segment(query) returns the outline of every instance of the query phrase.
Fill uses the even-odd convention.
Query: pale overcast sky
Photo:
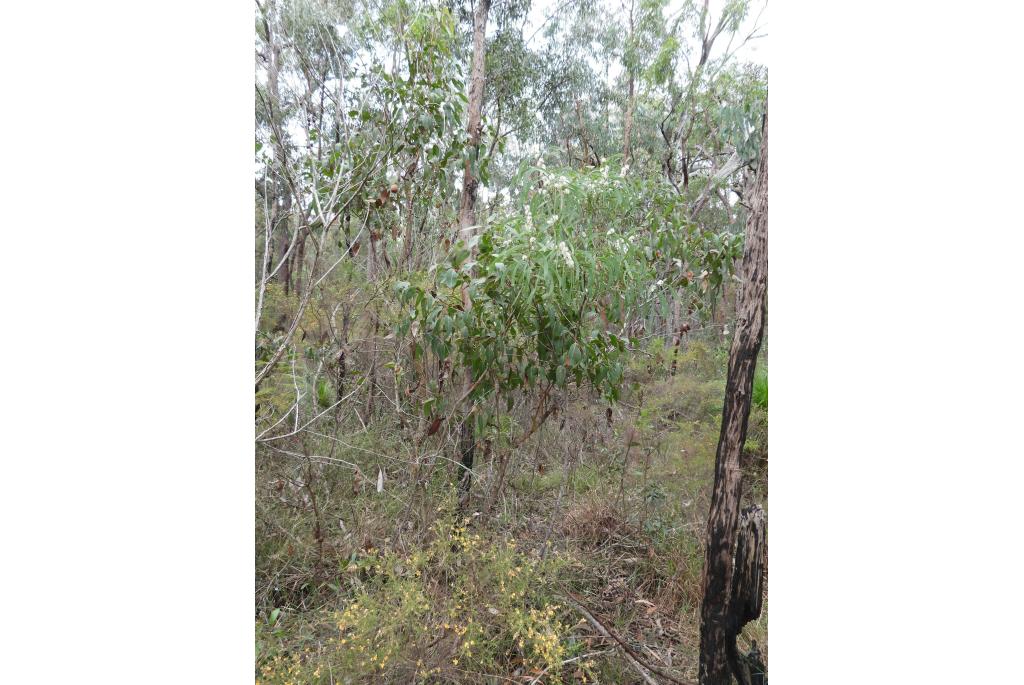
[[[740,44],[743,38],[751,34],[755,27],[759,27],[758,35],[767,34],[768,9],[766,0],[753,0],[748,11],[748,15],[742,23],[733,46]],[[524,34],[527,38],[556,9],[562,4],[563,0],[533,0]],[[768,36],[750,41],[736,52],[734,59],[768,65],[767,44]],[[709,11],[712,21],[717,20],[727,0],[709,0]],[[723,34],[715,43],[712,56],[721,56],[725,51],[728,38]],[[664,16],[674,16],[683,5],[682,0],[670,0]],[[618,7],[620,11],[626,6],[623,0],[603,0],[604,6],[610,9]],[[541,35],[534,40],[541,41]]]
[[[768,30],[768,9],[766,0],[753,0],[747,15],[735,37],[730,48],[728,35],[724,34],[715,42],[711,57],[718,57],[725,53],[726,49],[734,49],[758,27],[757,34],[764,36],[753,40],[737,49],[733,57],[733,61],[748,61],[768,66],[767,36]],[[524,30],[524,37],[529,37],[564,0],[534,0]],[[712,23],[717,20],[727,0],[709,0],[709,11]],[[305,132],[293,121],[288,129],[294,141],[301,145],[305,140]],[[682,0],[670,0],[664,16],[674,16],[682,5]],[[624,0],[603,0],[605,6],[610,9],[617,7],[621,10]],[[531,45],[534,49],[544,40],[542,34],[538,34]],[[273,154],[269,148],[264,150],[264,154]],[[493,30],[493,22],[489,22],[489,30]],[[613,67],[612,79],[617,76]],[[257,161],[257,170],[261,167]]]

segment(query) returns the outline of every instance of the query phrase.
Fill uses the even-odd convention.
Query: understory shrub
[[[322,614],[312,633],[317,634],[317,650],[275,641],[273,631],[257,629],[261,659],[257,669],[257,682],[277,685],[315,683],[424,682],[431,677],[450,682],[477,682],[486,673],[545,673],[544,683],[559,683],[561,663],[582,647],[567,636],[566,611],[543,591],[556,585],[556,575],[568,561],[556,552],[543,560],[537,553],[523,553],[512,538],[489,543],[469,528],[470,519],[455,520],[450,513],[436,521],[431,541],[404,555],[387,549],[370,549],[342,569],[342,606]]]

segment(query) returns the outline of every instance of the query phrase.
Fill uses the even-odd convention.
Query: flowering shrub
[[[516,639],[519,649],[530,656],[532,661],[539,666],[559,665],[566,656],[566,648],[560,636],[564,633],[566,626],[556,619],[556,613],[560,606],[550,605],[542,609],[531,608],[527,612],[517,608],[513,612],[512,619],[513,635]]]
[[[521,551],[513,539],[489,543],[467,529],[467,521],[455,522],[449,514],[436,522],[433,539],[413,553],[402,555],[386,550],[372,550],[346,567],[344,573],[351,591],[343,607],[325,617],[316,631],[320,648],[265,655],[256,681],[268,685],[339,682],[424,682],[435,675],[466,682],[477,682],[474,674],[501,672],[514,668],[537,673],[546,670],[545,682],[557,684],[562,663],[579,645],[569,644],[563,610],[541,594],[543,587],[550,586],[567,561],[556,553],[546,559]]]

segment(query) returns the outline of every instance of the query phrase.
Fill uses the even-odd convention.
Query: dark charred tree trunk
[[[460,488],[464,493],[469,491],[471,483],[472,470],[474,459],[475,450],[474,421],[473,417],[468,417],[461,425],[460,431],[459,448],[461,457],[460,482]]]
[[[676,332],[671,369],[671,377],[676,376],[678,357],[683,336],[690,330],[690,325],[688,322],[684,322],[678,325]]]
[[[729,685],[737,671],[733,666],[737,661],[735,639],[755,607],[760,612],[760,600],[752,607],[747,595],[737,596],[737,582],[743,590],[757,572],[734,565],[734,555],[750,542],[739,533],[741,489],[740,457],[747,430],[756,360],[762,342],[767,308],[767,243],[768,137],[766,108],[757,178],[748,221],[742,265],[742,278],[737,305],[736,328],[731,348],[721,430],[716,457],[715,477],[708,523],[703,588],[699,681],[701,685]]]
[[[756,505],[743,510],[739,522],[730,611],[733,636],[728,644],[730,668],[741,685],[763,685],[766,681],[766,674],[756,642],[752,642],[752,648],[749,654],[741,654],[737,647],[735,637],[744,625],[760,616],[764,594],[764,562],[766,551],[766,521],[763,509]]]

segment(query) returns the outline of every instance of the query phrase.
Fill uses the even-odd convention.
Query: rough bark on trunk
[[[739,521],[730,610],[730,618],[735,634],[746,624],[757,618],[761,612],[764,594],[764,561],[766,550],[766,521],[764,509],[756,505],[743,510]],[[755,641],[749,654],[740,654],[734,636],[728,643],[730,667],[741,685],[763,685],[766,681],[765,668]]]
[[[756,359],[762,342],[767,305],[767,199],[768,177],[767,143],[768,139],[766,108],[757,178],[748,221],[742,265],[743,278],[738,297],[735,332],[731,348],[721,430],[716,456],[715,477],[708,523],[703,588],[699,681],[703,685],[728,685],[732,680],[735,657],[735,640],[749,612],[741,609],[748,607],[741,597],[733,600],[738,575],[734,563],[739,536],[741,485],[740,455],[746,437]]]

